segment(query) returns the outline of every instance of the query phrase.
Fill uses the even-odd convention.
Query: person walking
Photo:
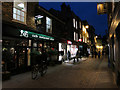
[[[80,51],[77,51],[76,55],[77,61],[78,62],[79,61],[78,58],[80,58]]]
[[[98,53],[98,57],[100,60],[100,50]]]
[[[70,60],[71,54],[69,50],[68,52],[68,58],[70,62]]]
[[[97,56],[97,51],[95,51],[95,59]]]

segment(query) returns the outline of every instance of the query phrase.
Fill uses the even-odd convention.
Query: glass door
[[[27,48],[25,47],[18,47],[18,53],[17,51],[18,55],[17,54],[18,58],[18,67],[22,69],[23,67],[23,71],[27,65]]]

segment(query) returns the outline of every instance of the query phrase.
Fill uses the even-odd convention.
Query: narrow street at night
[[[26,2],[26,0],[14,0],[11,2],[4,0],[0,4],[1,10],[0,8],[2,14],[1,19],[1,33],[0,42],[1,64],[0,69],[2,85],[3,90],[6,89],[32,89],[47,88],[45,89],[54,88],[107,88],[120,89],[120,0],[110,0],[110,2],[98,0],[97,2],[91,0],[87,2],[82,2],[79,0],[77,2],[74,0],[68,0],[60,1],[58,0],[54,2],[50,1],[42,2],[41,0]]]
[[[104,59],[100,59],[92,58],[91,57],[89,58],[84,60],[80,60],[80,61],[74,64],[73,64],[69,62],[61,64],[63,65],[59,65],[52,67],[48,67],[48,71],[46,75],[44,77],[40,77],[36,80],[32,80],[31,77],[31,72],[27,72],[22,74],[16,75],[11,77],[11,79],[3,82],[3,88],[117,88],[116,83],[115,85],[115,80],[113,79],[113,75],[111,69],[108,68],[108,62],[107,57],[102,58]]]

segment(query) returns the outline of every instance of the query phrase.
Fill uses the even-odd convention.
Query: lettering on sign
[[[20,36],[22,36],[28,38],[28,32],[26,31],[21,30],[20,32]]]
[[[20,36],[23,37],[29,38],[27,37],[31,38],[35,38],[48,40],[54,41],[54,38],[50,36],[45,35],[32,32],[23,30],[20,30]]]

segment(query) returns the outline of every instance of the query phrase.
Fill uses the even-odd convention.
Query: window
[[[77,41],[78,41],[78,33],[74,32],[74,40]]]
[[[85,36],[85,43],[87,43],[87,40]]]
[[[46,17],[46,32],[51,33],[52,33],[52,20],[50,18]]]
[[[83,38],[83,43],[85,40],[84,39],[84,35]]]
[[[80,27],[79,27],[81,30],[81,23],[80,21],[79,24]]]
[[[80,40],[81,38],[81,33],[80,35]]]
[[[74,39],[75,41],[76,34],[74,31]]]
[[[25,2],[16,2],[14,1],[13,14],[13,19],[14,19],[21,22],[25,23],[26,21],[26,9],[27,3]]]
[[[73,19],[73,26],[75,29],[75,19]]]
[[[76,33],[76,41],[78,41],[78,33]]]
[[[77,20],[76,22],[76,30],[77,28]]]

